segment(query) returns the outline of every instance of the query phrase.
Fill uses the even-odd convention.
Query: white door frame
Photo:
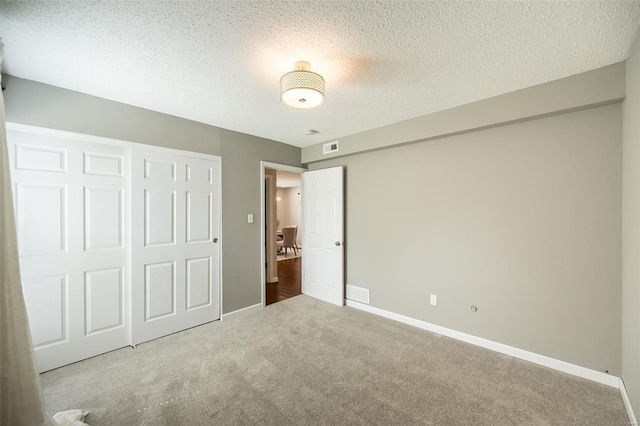
[[[265,215],[264,211],[265,201],[265,168],[297,173],[301,173],[301,179],[305,178],[303,173],[309,170],[305,168],[281,164],[264,161],[260,161],[260,166],[260,218],[260,232],[261,268],[261,293],[262,307],[266,307],[266,278],[265,261],[266,257],[265,248]],[[304,228],[304,222],[301,222],[301,223]],[[300,221],[304,221],[302,217]]]
[[[277,253],[271,253],[275,247],[268,247],[272,243],[271,239],[276,240],[276,235],[269,236],[267,231],[273,231],[270,221],[272,226],[276,223],[276,219],[271,220],[273,215],[277,210],[277,202],[276,198],[277,186],[277,177],[265,172],[265,200],[264,211],[266,211],[265,216],[265,231],[267,234],[265,238],[265,254],[266,274],[265,281],[269,283],[278,283],[277,270]],[[275,259],[276,265],[269,264]],[[269,195],[273,192],[272,196]]]
[[[215,155],[164,147],[153,145],[91,135],[41,127],[6,121],[6,129],[50,136],[110,145],[114,145],[134,149],[150,150],[154,151],[174,154],[189,157],[218,161],[222,164],[222,157]],[[219,305],[220,319],[222,319],[223,295],[223,266],[222,257],[224,241],[220,234],[220,247],[218,259],[219,265]],[[126,244],[129,248],[129,262],[131,257],[131,246],[132,242],[130,226],[125,236],[125,240]],[[132,284],[131,267],[127,267],[127,279],[130,284],[128,291],[130,297]],[[220,210],[218,227],[222,235],[222,207],[220,202],[219,208]],[[131,195],[131,178],[126,187],[127,192]],[[132,328],[129,326],[129,343],[132,344]],[[132,318],[132,304],[129,302],[129,317]],[[128,174],[131,175],[132,162],[130,160]],[[262,184],[262,194],[264,198],[264,187]],[[263,300],[264,298],[264,285],[263,288]],[[128,156],[131,158],[131,151]],[[264,167],[260,170],[264,171]]]

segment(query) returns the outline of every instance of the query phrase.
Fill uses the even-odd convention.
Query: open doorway
[[[262,298],[264,306],[299,295],[302,291],[303,234],[302,195],[302,174],[306,169],[271,163],[261,162],[261,186],[262,198],[261,221],[263,232],[261,243],[262,257],[264,267],[262,277]]]

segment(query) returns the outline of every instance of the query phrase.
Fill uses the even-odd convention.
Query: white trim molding
[[[583,378],[615,388],[620,388],[620,378],[615,376],[535,353],[478,337],[409,317],[350,300],[346,300],[347,306],[374,314],[436,333],[517,358]]]
[[[624,403],[629,418],[630,426],[638,426],[638,422],[636,417],[627,392],[623,379],[621,378],[619,381],[619,387],[622,399]]]
[[[262,302],[257,304],[253,305],[243,308],[227,313],[221,315],[221,321],[225,321],[233,319],[237,319],[263,309]]]

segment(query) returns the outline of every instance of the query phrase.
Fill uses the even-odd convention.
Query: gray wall
[[[623,318],[622,326],[623,330],[622,376],[635,412],[640,416],[640,36],[632,48],[631,54],[626,63],[626,90],[627,96],[623,104],[623,152],[624,156],[623,173]]]
[[[410,145],[343,157],[311,164],[312,169],[346,165],[346,283],[370,289],[371,305],[380,308],[604,372],[621,374],[621,225],[622,116],[620,103]],[[439,295],[439,307],[429,305],[429,294]],[[478,313],[471,312],[470,305],[478,305]]]
[[[4,93],[7,121],[166,147],[218,155],[222,157],[223,241],[223,312],[226,313],[261,302],[260,220],[247,224],[247,214],[252,213],[259,217],[260,209],[260,160],[269,161],[296,166],[300,166],[300,148],[171,116],[35,82],[4,75],[2,80],[7,89]]]
[[[625,64],[621,62],[598,69],[508,93],[480,101],[425,115],[352,135],[339,138],[339,152],[331,154],[322,155],[322,143],[302,148],[302,163],[309,163],[337,157],[439,138],[522,121],[574,110],[620,102],[625,98]]]

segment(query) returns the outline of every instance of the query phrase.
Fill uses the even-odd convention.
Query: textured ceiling
[[[474,2],[432,1],[399,2],[341,1],[288,2],[284,1],[114,2],[7,1],[0,2],[0,35],[5,45],[4,73],[295,145],[306,146],[608,65],[625,59],[640,24],[640,1]],[[327,97],[324,106],[308,112],[285,108],[279,101],[279,79],[298,60],[310,61],[313,70],[325,76]],[[321,133],[305,137],[306,129],[316,129]]]

